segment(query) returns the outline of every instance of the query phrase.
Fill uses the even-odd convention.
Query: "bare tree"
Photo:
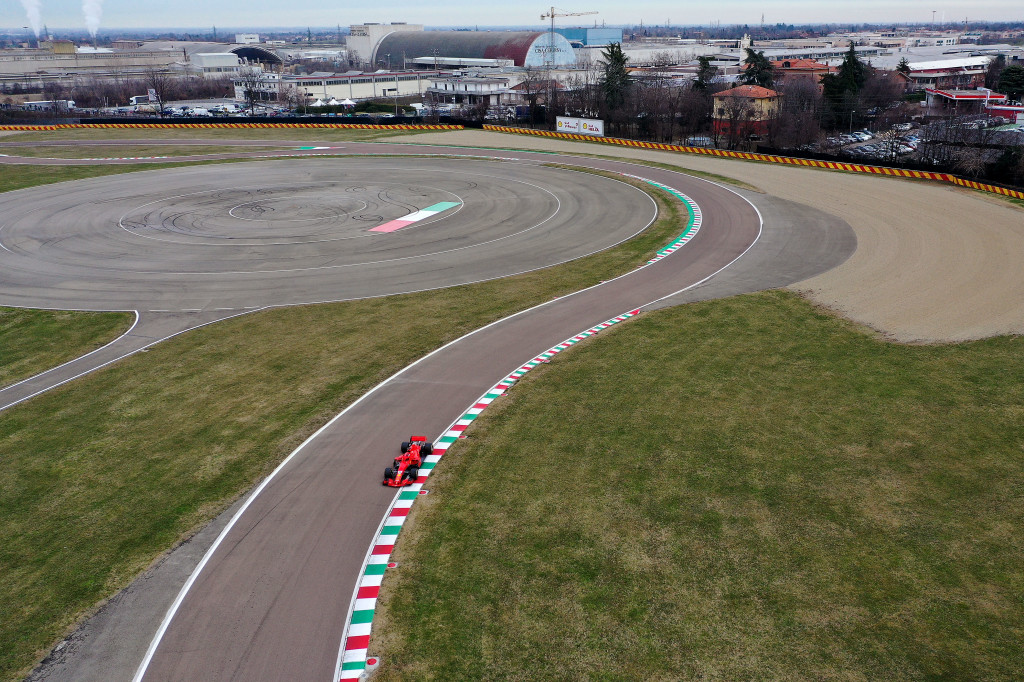
[[[255,112],[255,107],[257,102],[264,98],[264,94],[266,80],[264,72],[261,68],[247,65],[240,70],[236,80],[240,84],[245,104],[252,116]]]
[[[281,99],[290,110],[294,110],[306,104],[307,99],[306,96],[299,92],[297,88],[293,85],[289,85],[281,92]]]
[[[953,168],[960,173],[976,179],[985,173],[987,167],[986,154],[986,150],[977,146],[963,146],[956,149],[953,153]]]
[[[164,103],[167,99],[168,90],[171,88],[172,78],[166,71],[161,70],[154,66],[151,66],[146,69],[145,76],[145,84],[148,86],[146,90],[152,91],[156,98],[156,107],[158,115],[163,117]]]
[[[633,91],[638,110],[636,121],[640,137],[665,142],[671,142],[675,131],[676,89],[666,75],[656,74],[641,81]]]
[[[746,97],[727,97],[721,99],[717,106],[716,117],[719,122],[718,128],[727,149],[738,149],[745,145],[745,141],[754,133],[754,120],[756,113],[754,105],[751,99]]]
[[[527,66],[524,70],[524,77],[520,84],[521,95],[525,98],[529,107],[531,128],[537,117],[537,111],[539,99],[546,89],[545,76],[543,71]]]
[[[712,99],[706,90],[691,86],[680,90],[675,99],[676,118],[679,126],[679,134],[684,142],[689,138],[696,136],[702,136],[708,129],[708,125],[711,119],[712,105]]]
[[[821,120],[824,104],[820,88],[814,83],[806,79],[789,79],[780,88],[784,96],[778,110],[778,114],[769,124],[768,130],[769,144],[774,147],[795,148],[814,143],[821,137]]]
[[[68,91],[64,84],[57,80],[50,80],[43,83],[43,91],[44,99],[52,103],[52,110],[54,115],[61,116],[66,115],[68,111],[67,97]]]
[[[595,65],[591,64],[585,68],[574,72],[566,80],[565,85],[566,87],[560,102],[568,115],[589,118],[595,118],[599,116],[600,106],[599,75]]]

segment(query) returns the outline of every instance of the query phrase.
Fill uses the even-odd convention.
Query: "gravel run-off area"
[[[855,254],[840,267],[791,286],[817,303],[826,306],[899,342],[948,342],[1024,333],[1024,211],[997,197],[929,181],[915,181],[639,149],[472,130],[416,135],[415,143],[550,150],[648,160],[731,177],[757,187],[767,193],[828,212],[850,223],[859,241]]]

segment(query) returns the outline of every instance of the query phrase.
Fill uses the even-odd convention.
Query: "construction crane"
[[[598,11],[576,12],[569,12],[554,7],[550,7],[550,12],[541,15],[541,19],[550,19],[549,42],[548,50],[545,56],[545,63],[549,68],[553,63],[555,23],[555,17],[569,17],[590,15],[594,15],[600,13]]]

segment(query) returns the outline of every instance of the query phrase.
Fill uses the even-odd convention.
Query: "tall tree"
[[[744,60],[745,70],[741,78],[742,83],[750,85],[755,85],[767,88],[772,88],[774,81],[774,71],[770,62],[765,56],[763,51],[757,52],[750,48],[746,48],[746,57]]]
[[[985,87],[992,89],[998,89],[999,79],[1002,72],[1006,67],[1006,59],[1004,55],[1000,54],[995,57],[989,64],[986,70],[985,79]]]
[[[1020,100],[1024,94],[1024,66],[1014,65],[1006,68],[1001,72],[998,83],[998,88],[1001,93],[1006,95],[1012,100]]]
[[[867,80],[870,72],[869,67],[858,58],[854,45],[852,41],[843,61],[838,68],[838,76],[840,81],[844,86],[844,90],[851,90],[855,92],[859,91]]]
[[[824,94],[827,100],[833,103],[837,103],[843,100],[847,93],[856,94],[866,82],[868,75],[868,67],[856,57],[855,46],[851,43],[842,63],[835,74],[827,74],[820,79],[824,87]]]
[[[621,43],[611,43],[602,53],[603,59],[599,63],[603,71],[600,83],[604,96],[606,106],[609,111],[621,110],[631,86],[631,80],[626,67],[628,57],[622,52]]]
[[[711,64],[711,58],[707,56],[702,56],[698,58],[698,68],[695,80],[693,84],[693,89],[704,91],[708,90],[712,83],[718,72],[718,68]]]
[[[822,77],[823,93],[831,111],[833,125],[837,125],[842,121],[848,120],[851,128],[853,124],[853,116],[859,92],[867,81],[870,73],[869,67],[857,58],[854,44],[851,42],[843,61],[835,74],[827,74]]]
[[[911,68],[908,61],[906,57],[902,57],[895,70],[905,75],[909,75],[911,71]]]

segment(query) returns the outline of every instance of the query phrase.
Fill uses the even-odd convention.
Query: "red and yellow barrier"
[[[796,158],[726,150],[684,146],[640,141],[617,138],[608,138],[585,135],[490,125],[485,124],[483,129],[491,131],[575,140],[656,150],[686,153],[754,161],[823,168],[852,172],[941,181],[1013,198],[1024,200],[1024,192],[967,180],[950,174],[891,168],[877,166]]]
[[[640,141],[490,125],[484,124],[483,129],[491,131],[601,143],[605,144],[763,162],[823,168],[842,171],[934,180],[1023,200],[1024,192],[968,180],[949,174],[799,158]],[[187,129],[360,129],[385,130],[435,130],[439,131],[462,130],[464,126],[443,124],[399,125],[385,125],[324,122],[310,123],[276,123],[227,122],[221,123],[95,123],[36,125],[0,125],[0,131],[50,131],[80,128],[111,129],[159,129],[164,128]]]

